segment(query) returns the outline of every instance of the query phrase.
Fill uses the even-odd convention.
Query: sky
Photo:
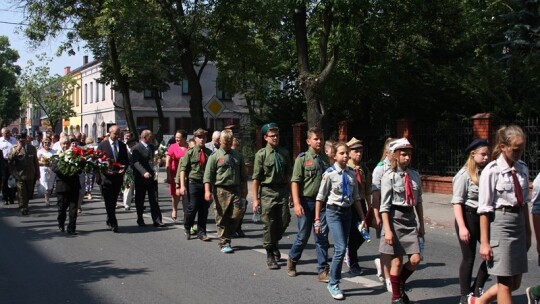
[[[18,50],[20,57],[16,64],[22,68],[26,67],[28,60],[32,60],[37,66],[41,65],[35,56],[46,52],[47,57],[54,58],[50,65],[50,75],[58,74],[63,75],[65,66],[70,66],[72,70],[82,65],[84,55],[89,55],[89,61],[93,60],[91,54],[80,45],[77,54],[73,56],[63,55],[57,58],[56,52],[62,40],[61,38],[45,42],[37,49],[30,48],[27,40],[20,31],[20,26],[25,23],[22,9],[14,7],[11,0],[0,0],[0,35],[8,37],[12,49]]]

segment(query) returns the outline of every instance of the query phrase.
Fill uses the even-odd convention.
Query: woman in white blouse
[[[51,141],[47,136],[42,140],[41,147],[37,152],[37,156],[39,165],[40,173],[40,177],[38,187],[38,193],[43,194],[45,199],[46,206],[50,206],[50,198],[52,190],[55,180],[56,176],[54,172],[50,169],[49,164],[50,159],[56,152],[51,147]]]

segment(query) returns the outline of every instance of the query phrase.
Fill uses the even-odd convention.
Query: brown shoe
[[[286,269],[288,276],[293,277],[297,276],[296,265],[296,261],[295,263],[292,259],[288,258],[287,261],[287,267]]]
[[[318,274],[318,278],[319,282],[328,283],[329,281],[329,268],[327,265],[323,270],[323,271]]]

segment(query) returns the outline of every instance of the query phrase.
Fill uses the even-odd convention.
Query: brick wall
[[[452,186],[452,181],[453,177],[447,176],[421,175],[422,183],[422,188],[423,192],[428,192],[446,194],[452,194],[453,191]]]

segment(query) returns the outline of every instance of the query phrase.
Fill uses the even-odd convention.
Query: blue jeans
[[[300,260],[302,253],[306,246],[312,230],[315,217],[315,201],[301,197],[301,205],[304,211],[304,215],[298,219],[298,232],[289,254],[290,259],[296,262]],[[316,246],[316,250],[318,266],[318,273],[322,272],[328,265],[328,250],[329,246],[328,239],[328,227],[326,221],[325,213],[326,209],[320,211],[321,234],[314,234],[314,238]]]
[[[334,285],[339,284],[341,278],[341,274],[343,262],[346,251],[347,241],[349,234],[351,222],[351,208],[348,208],[339,210],[335,210],[327,208],[326,211],[326,220],[334,242],[334,253],[330,269],[330,275],[329,284]]]

